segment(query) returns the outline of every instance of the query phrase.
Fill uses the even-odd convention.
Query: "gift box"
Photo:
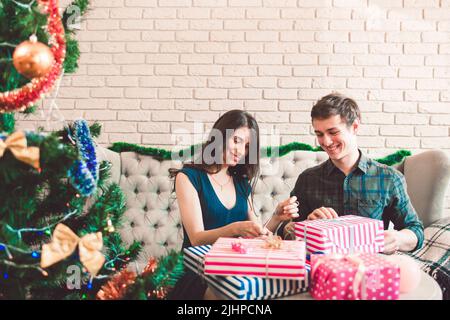
[[[306,276],[301,280],[273,279],[257,277],[237,276],[216,276],[204,274],[204,256],[212,247],[208,245],[184,248],[184,263],[185,267],[202,276],[208,284],[210,286],[227,298],[235,300],[261,300],[272,299],[301,293],[306,292],[309,287],[309,272],[310,268],[309,264],[305,264]]]
[[[277,239],[277,243],[270,243],[269,240],[257,239],[241,239],[221,237],[212,246],[210,251],[205,256],[205,274],[214,275],[232,275],[251,276],[268,278],[289,279],[294,279],[299,280],[304,279],[306,273],[305,268],[305,243],[302,241],[293,241]],[[245,248],[245,253],[240,250],[236,250],[235,245],[239,243],[239,248]]]
[[[375,254],[359,253],[360,254],[346,255],[333,254],[331,255],[311,255],[311,275],[310,279],[311,283],[310,294],[314,299],[325,300],[398,300],[399,296],[400,270],[398,266],[386,260],[380,255]]]
[[[384,251],[384,232],[383,221],[352,215],[347,215],[332,219],[307,220],[295,223],[294,229],[297,240],[306,241],[306,250],[310,253],[326,253],[324,254],[334,253],[347,254],[356,252],[375,253]]]

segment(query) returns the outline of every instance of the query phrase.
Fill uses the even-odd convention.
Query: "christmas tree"
[[[32,113],[35,109],[35,104],[51,91],[56,81],[64,72],[69,73],[76,71],[79,55],[78,44],[74,39],[70,23],[77,20],[73,13],[80,15],[87,11],[88,0],[75,0],[60,17],[57,0],[0,0],[0,245],[0,299],[165,299],[168,290],[183,273],[182,255],[172,252],[158,261],[151,259],[145,271],[139,275],[126,269],[129,262],[136,258],[140,251],[140,244],[136,242],[126,248],[117,230],[123,222],[122,216],[125,209],[124,195],[117,184],[108,184],[110,163],[98,161],[94,138],[100,134],[100,126],[94,123],[90,128],[84,120],[79,120],[60,131],[51,133],[14,131],[14,114],[18,112]],[[120,291],[116,286],[120,282]]]

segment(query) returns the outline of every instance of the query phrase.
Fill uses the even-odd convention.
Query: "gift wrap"
[[[184,249],[184,263],[186,267],[202,276],[209,285],[227,298],[235,300],[264,300],[277,298],[302,293],[308,291],[309,277],[309,264],[305,264],[306,275],[300,280],[277,279],[245,276],[217,276],[204,274],[204,256],[211,248],[210,244],[201,246],[190,247]]]
[[[334,219],[327,219],[307,220],[299,222],[295,222],[295,235],[297,240],[306,241],[306,250],[310,253],[326,253],[324,254],[334,253],[347,254],[356,252],[375,253],[384,251],[384,230],[383,221],[352,215],[347,215]]]
[[[311,255],[311,275],[310,279],[311,283],[310,293],[313,298],[319,300],[397,300],[399,296],[400,270],[398,266],[388,261],[378,254],[359,253],[351,255],[341,255],[337,254],[327,255],[315,254]]]
[[[268,278],[290,279],[303,280],[306,274],[305,267],[305,257],[306,259],[305,244],[303,241],[284,240],[279,239],[275,245],[280,247],[270,247],[270,243],[263,239],[241,239],[221,237],[212,245],[211,249],[205,256],[205,274],[214,275],[231,275],[252,276]],[[245,247],[248,252],[244,253],[235,251],[232,246],[237,243]]]

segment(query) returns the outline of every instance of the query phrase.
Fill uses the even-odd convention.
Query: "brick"
[[[436,66],[450,66],[450,55],[440,55],[438,56],[429,56],[425,57],[425,65]]]
[[[116,141],[131,143],[141,143],[141,136],[140,134],[132,133],[121,133],[119,134],[111,133],[109,134],[108,135],[108,140],[112,142],[118,142]]]
[[[80,96],[75,102],[75,108],[78,109],[106,109],[108,104],[108,100],[106,99],[94,99],[96,98],[83,99],[82,100]]]
[[[126,111],[119,111],[118,114],[118,120],[135,121],[141,121],[139,122],[146,121],[150,121],[151,117],[151,112],[149,111],[140,111],[142,110],[136,111],[128,110]],[[142,125],[147,125],[145,124],[140,124],[138,125],[139,127]]]
[[[415,136],[422,137],[442,137],[448,135],[448,127],[446,126],[416,126],[415,129]]]
[[[190,65],[188,69],[188,73],[189,75],[210,76],[216,76],[221,75],[222,71],[222,67],[221,66],[211,65]]]
[[[368,44],[347,43],[337,43],[335,44],[334,45],[334,49],[335,53],[368,53]]]
[[[251,78],[244,78],[243,81],[243,87],[246,88],[273,88],[277,86],[277,78],[273,77],[253,77]]]
[[[144,88],[126,88],[125,91],[125,97],[130,98],[155,98],[157,97],[156,93],[156,89]]]
[[[110,100],[107,100],[108,109],[117,110],[134,110],[139,109],[140,103],[141,102],[137,99],[114,99]]]
[[[346,84],[346,80],[342,78],[334,78],[328,77],[326,78],[313,78],[312,81],[312,88],[328,88],[332,89],[345,88]]]
[[[388,18],[394,20],[398,21],[409,20],[417,20],[422,19],[422,9],[414,8],[398,8],[400,9],[394,8],[396,9],[390,9],[387,14]],[[427,19],[426,15],[424,19]]]
[[[289,114],[285,113],[275,112],[260,112],[256,114],[256,119],[258,122],[267,123],[267,122],[274,123],[288,123],[289,121]]]
[[[327,67],[323,66],[299,66],[293,68],[294,73],[294,76],[325,76],[327,73]]]
[[[159,44],[155,43],[131,42],[127,43],[126,44],[126,50],[127,52],[136,53],[154,53],[158,52],[159,46]]]
[[[193,41],[197,42],[198,41],[208,41],[209,39],[209,33],[206,31],[176,31],[175,36],[177,41]]]
[[[399,21],[395,21],[382,18],[374,19],[369,18],[369,20],[366,20],[366,30],[369,31],[400,31],[400,27],[401,25]]]
[[[199,99],[226,99],[227,97],[227,90],[223,89],[217,89],[203,88],[201,89],[194,89],[194,98]]]
[[[202,31],[209,30],[220,30],[224,29],[224,22],[221,20],[191,20],[189,23],[189,28],[192,30],[204,30]]]
[[[214,56],[214,64],[231,65],[244,65],[248,64],[249,58],[247,54],[218,54]]]
[[[168,20],[154,20],[155,30],[169,31],[182,30],[187,30],[189,27],[189,22],[185,20],[177,20],[172,19]]]
[[[154,100],[150,99],[146,99],[141,101],[141,108],[143,109],[158,110],[169,110],[174,109],[174,103],[173,99],[164,100],[160,99],[156,99]]]
[[[258,75],[261,76],[291,76],[292,74],[292,68],[288,66],[262,66],[258,67]]]
[[[161,7],[187,7],[191,6],[191,0],[159,0],[157,4]]]
[[[277,111],[277,106],[278,102],[277,101],[269,100],[256,100],[254,101],[250,100],[244,102],[245,110],[252,111]]]
[[[90,93],[91,97],[104,98],[118,98],[123,97],[123,93],[124,89],[120,88],[109,88],[106,87],[102,88],[97,88],[91,89]]]
[[[187,73],[187,66],[181,65],[156,65],[154,71],[155,75],[186,75]]]
[[[210,10],[203,8],[181,8],[177,10],[177,17],[181,19],[209,19],[210,15]]]
[[[427,115],[413,114],[403,114],[400,116],[396,116],[395,121],[396,124],[412,124],[421,125],[428,124],[429,122],[429,116]]]
[[[213,9],[211,12],[211,17],[214,19],[244,19],[245,17],[245,9],[239,8],[224,8],[222,9]]]
[[[301,54],[288,54],[284,55],[284,64],[289,65],[317,65],[318,60],[318,56],[314,54],[305,54],[299,53]]]
[[[258,21],[254,20],[225,20],[224,23],[224,30],[257,30],[258,26]]]
[[[314,40],[314,32],[312,31],[280,31],[280,41],[285,42],[292,42],[290,41],[299,42],[313,42]]]
[[[386,35],[386,41],[389,42],[394,42],[407,43],[414,42],[412,43],[420,42],[421,40],[421,33],[419,32],[399,31],[401,32],[387,32]]]
[[[248,53],[246,54],[253,53],[262,53],[263,51],[263,44],[261,43],[256,43],[236,42],[232,42],[230,43],[229,44],[229,49],[230,53]]]
[[[245,40],[251,42],[259,42],[274,41],[278,41],[279,35],[279,33],[275,31],[246,31],[245,34]]]
[[[186,121],[202,122],[215,121],[219,118],[219,113],[214,111],[210,111],[206,112],[202,111],[194,111],[190,112],[186,112]]]
[[[98,76],[73,76],[72,79],[72,86],[77,87],[100,87],[105,85],[104,77]]]
[[[383,104],[383,110],[384,112],[393,113],[416,113],[417,111],[417,103],[413,102],[386,102],[384,103]]]
[[[105,122],[103,126],[103,130],[107,133],[111,132],[118,133],[132,133],[136,132],[137,126],[137,124],[133,122],[119,121],[115,121],[113,122]]]
[[[405,91],[405,101],[425,101],[423,102],[438,101],[439,99],[439,92],[435,91],[414,90],[409,90]]]
[[[142,41],[174,41],[175,39],[175,31],[143,31],[142,34]],[[127,39],[122,39],[125,40]]]
[[[269,100],[273,99],[278,100],[292,100],[297,99],[297,89],[265,89],[263,94],[264,98],[265,99],[269,99]]]
[[[299,45],[295,43],[284,43],[277,42],[273,43],[265,43],[264,46],[264,52],[267,53],[295,53],[299,52]]]
[[[116,120],[117,118],[116,112],[110,111],[106,112],[103,110],[86,110],[83,117],[84,119],[89,120],[103,121],[112,120]]]
[[[230,89],[228,95],[229,99],[243,99],[241,100],[250,99],[261,99],[262,95],[262,90],[260,89],[244,88],[246,89]]]
[[[191,99],[193,94],[191,89],[171,88],[162,88],[158,89],[158,98],[167,99]]]
[[[438,49],[440,54],[450,54],[450,45],[448,44],[439,44],[439,49]]]
[[[261,6],[261,1],[259,0],[248,0],[244,1],[240,0],[229,0],[227,4],[231,7],[257,7]]]
[[[450,122],[450,115],[432,115],[430,119],[430,124],[433,125],[443,125],[448,126],[448,125]]]
[[[244,41],[244,32],[242,31],[211,31],[210,34],[211,41],[235,42],[240,41]]]
[[[281,18],[286,19],[313,19],[315,16],[315,9],[313,8],[306,8],[308,9],[302,8],[297,9],[291,8],[293,9],[281,9]]]
[[[194,49],[194,45],[190,43],[161,43],[160,46],[160,53],[192,53]]]
[[[153,25],[153,21],[149,20],[122,20],[120,24],[122,30],[152,30],[154,29]],[[159,29],[161,28],[156,28]]]
[[[172,134],[157,134],[154,133],[150,134],[142,134],[142,143],[145,144],[149,144],[154,146],[157,147],[156,145],[167,145],[171,146],[176,143],[173,139],[176,137]]]
[[[130,65],[122,66],[121,70],[121,74],[124,75],[142,75],[144,76],[149,75],[153,75],[153,66],[144,64],[145,65]]]
[[[379,134],[379,126],[377,125],[361,125],[358,131],[358,136],[378,136]]]
[[[369,47],[369,52],[372,54],[402,54],[403,52],[403,44],[394,44],[390,43],[392,44],[370,44]]]
[[[408,137],[409,138],[397,138],[391,137],[393,138],[387,138],[386,141],[386,145],[387,147],[406,148],[416,148],[420,147],[420,140],[421,139]]]
[[[114,54],[113,57],[113,63],[116,64],[141,64],[145,63],[145,54],[135,53],[125,53],[123,54]]]
[[[420,20],[407,20],[409,21],[405,21],[401,22],[401,30],[404,31],[421,31],[419,32],[435,30],[437,29],[436,22],[432,21]]]
[[[434,103],[428,102],[430,103],[419,103],[419,107],[418,109],[420,113],[449,113],[450,111],[448,105],[443,103]]]
[[[434,20],[447,20],[450,14],[450,7],[448,6],[445,7],[441,8],[425,8],[424,11],[424,19],[429,20],[427,19]]]
[[[173,86],[176,87],[184,87],[188,88],[201,87],[205,87],[206,83],[206,79],[202,77],[197,77],[188,76],[184,77],[173,77]]]
[[[177,64],[178,62],[178,55],[176,54],[149,54],[145,56],[145,62],[149,64]]]
[[[442,43],[448,43],[448,42],[450,38],[450,32],[423,32],[421,33],[422,37],[422,42],[429,43],[433,43],[437,42]]]
[[[197,43],[194,48],[195,52],[200,53],[223,53],[227,52],[227,44],[225,43],[215,43],[210,42],[206,43]]]
[[[176,100],[175,103],[175,109],[180,110],[197,110],[195,111],[202,110],[208,110],[209,108],[209,102],[205,100],[195,101],[197,100]]]
[[[282,111],[286,111],[297,112],[301,111],[310,112],[311,109],[313,105],[316,101],[297,100],[293,101],[291,100],[286,100],[284,101],[280,101],[279,104],[279,110]],[[306,120],[310,122],[310,119]]]
[[[139,80],[137,77],[131,76],[107,76],[106,81],[107,85],[111,87],[137,87],[139,84]]]
[[[242,79],[235,77],[217,77],[213,78],[208,78],[207,83],[209,88],[241,88],[242,86]]]
[[[422,66],[424,63],[424,56],[420,55],[392,55],[389,57],[390,63],[390,65],[397,66]]]
[[[400,68],[399,69],[399,77],[404,78],[432,78],[433,74],[433,70],[432,68],[422,67],[402,67]]]
[[[125,0],[125,6],[130,7],[156,7],[157,5],[157,0]]]
[[[347,84],[348,88],[374,88],[376,89],[381,88],[381,80],[379,79],[374,79],[356,78],[352,78],[348,79]]]
[[[246,11],[246,18],[251,19],[278,19],[280,16],[280,11],[279,9],[269,8],[248,8]]]
[[[279,30],[291,30],[293,29],[294,21],[290,20],[264,20],[259,22],[258,27],[259,25],[259,30],[268,30],[272,31]]]
[[[153,112],[152,115],[152,121],[184,121],[185,112],[183,111],[176,112],[170,111],[159,111],[157,112]]]
[[[351,20],[347,21],[343,20],[335,20],[330,22],[329,27],[330,30],[347,31],[360,30],[364,30],[364,24],[365,24],[363,20]]]
[[[210,109],[212,110],[223,111],[227,111],[233,109],[237,109],[242,110],[244,109],[242,100],[230,100],[226,99],[228,100],[212,100],[210,103]],[[257,101],[259,100],[254,100]]]
[[[336,7],[353,8],[366,7],[365,1],[355,0],[333,0],[333,6]]]
[[[382,84],[384,89],[415,89],[415,80],[413,79],[383,79]]]
[[[404,50],[405,54],[437,54],[438,50],[438,45],[436,44],[428,44],[430,43],[424,44],[418,44],[414,43],[416,44],[405,44],[404,46]]]
[[[281,136],[281,145],[286,144],[294,142],[300,142],[315,146],[315,139],[313,136],[301,135],[285,135]],[[278,143],[274,143],[272,144],[276,144]]]
[[[385,136],[404,136],[409,137],[413,135],[413,127],[411,126],[407,126],[389,125],[385,125],[380,127],[380,135]]]
[[[350,41],[358,43],[358,42],[369,43],[383,43],[384,41],[385,36],[384,32],[367,31],[361,32],[356,31],[352,31],[351,33],[350,31]]]
[[[311,83],[311,78],[309,77],[291,77],[287,78],[282,78],[278,80],[278,86],[281,88],[311,88],[312,84]]]
[[[348,33],[337,31],[319,31],[315,33],[315,40],[319,42],[334,42],[332,43],[339,42],[347,42],[349,41],[349,37]]]
[[[319,98],[324,96],[330,93],[330,89],[319,89],[313,88],[315,89],[300,89],[299,92],[299,99],[302,100],[312,100],[317,101]]]
[[[106,31],[81,31],[76,34],[76,38],[77,40],[82,42],[95,41],[106,41],[108,37],[108,32]]]
[[[346,77],[361,77],[362,75],[363,69],[362,67],[350,66],[332,66],[328,67],[328,72],[329,76]]]
[[[343,19],[351,19],[351,17],[352,9],[348,8],[319,8],[316,10],[316,14],[317,18],[322,19],[328,19],[332,20]]]
[[[109,20],[104,19],[106,20],[96,19],[98,20],[88,20],[87,23],[87,30],[115,30],[119,29],[119,21]]]
[[[339,54],[321,54],[323,55],[319,55],[319,65],[352,65],[353,63],[353,58],[351,55]]]
[[[365,113],[362,117],[362,122],[365,124],[393,124],[394,122],[394,115],[392,114],[378,113]]]
[[[371,90],[373,89],[369,90],[369,100],[382,101],[403,101],[403,92],[402,92],[398,90],[385,90],[387,89],[379,90]]]
[[[450,87],[450,79],[418,79],[417,82],[417,89],[422,90],[420,89],[439,90],[448,90]]]
[[[375,77],[375,78],[384,77],[394,78],[397,76],[397,72],[398,68],[394,67],[384,67],[378,66],[376,67],[364,67],[364,77],[370,78]]]
[[[81,55],[79,63],[82,64],[112,64],[112,55],[110,54],[90,53],[85,54]]]
[[[447,135],[447,137],[431,138],[421,138],[421,147],[425,149],[449,149],[450,147],[450,139]]]
[[[317,31],[321,31],[328,30],[329,24],[328,20],[322,19],[316,19],[312,20],[308,19],[300,19],[302,20],[298,20],[294,21],[294,30],[300,30]]]
[[[139,8],[114,8],[110,10],[110,18],[115,19],[140,19],[143,15],[143,9]]]
[[[125,50],[125,45],[124,43],[104,42],[95,42],[97,43],[92,43],[92,51],[95,53],[113,53],[124,52]]]
[[[213,55],[209,54],[199,54],[195,53],[197,54],[181,54],[180,57],[180,63],[185,64],[212,64],[213,62]]]

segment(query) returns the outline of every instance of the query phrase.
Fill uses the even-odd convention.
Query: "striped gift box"
[[[373,253],[382,252],[384,249],[384,232],[383,221],[352,215],[347,215],[334,219],[307,220],[295,223],[295,235],[297,240],[306,241],[306,248],[308,253],[334,253],[347,254],[355,252]]]
[[[187,268],[203,276],[208,284],[223,296],[228,299],[237,300],[262,300],[273,299],[301,293],[308,291],[309,277],[309,272],[310,268],[309,263],[305,265],[307,276],[302,280],[272,279],[258,277],[236,276],[218,276],[206,275],[203,273],[204,267],[204,256],[212,247],[208,245],[184,248],[184,263]]]
[[[294,279],[300,280],[305,277],[305,259],[306,255],[305,248],[305,243],[302,241],[282,240],[281,247],[276,249],[266,248],[266,241],[262,239],[241,239],[221,237],[213,244],[211,249],[205,256],[205,274],[216,275],[232,275],[251,276],[269,278]],[[242,253],[232,250],[232,244],[237,241],[249,248],[247,253]]]

